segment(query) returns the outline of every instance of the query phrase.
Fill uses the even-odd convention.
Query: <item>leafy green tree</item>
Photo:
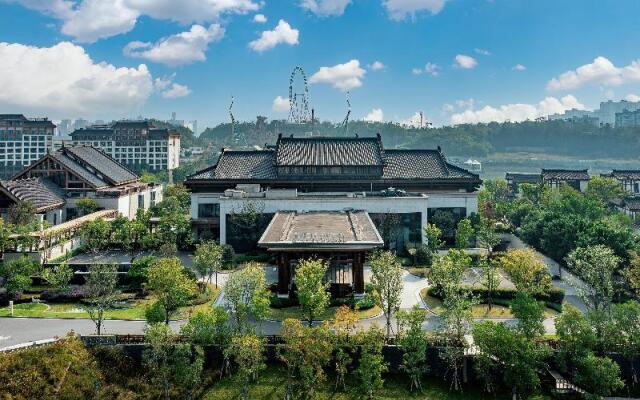
[[[167,197],[158,205],[158,223],[155,230],[155,235],[157,246],[159,247],[164,244],[172,244],[180,248],[188,246],[191,242],[191,221],[187,210],[184,209],[178,197]]]
[[[131,220],[125,217],[118,217],[113,223],[113,232],[112,234],[114,242],[119,244],[124,249],[130,252],[132,261],[134,259],[135,253],[138,250],[142,248],[145,236],[148,234],[148,229],[142,213],[138,212],[135,219]]]
[[[422,326],[426,316],[426,312],[416,305],[408,312],[399,312],[398,317],[402,330],[399,339],[399,343],[402,347],[404,351],[401,367],[400,368],[406,372],[410,380],[410,390],[422,391],[422,377],[428,369],[426,355],[427,357],[427,338]]]
[[[608,351],[616,351],[622,354],[629,362],[632,375],[632,382],[637,383],[638,379],[638,371],[633,367],[640,356],[640,303],[632,300],[622,304],[614,304],[612,312],[612,326],[610,330],[612,334],[608,336]]]
[[[523,249],[511,249],[498,258],[498,264],[510,277],[517,290],[528,293],[533,295],[546,292],[551,288],[551,280],[546,266],[533,249],[527,248]]]
[[[298,319],[286,319],[282,325],[281,335],[284,342],[279,348],[279,358],[287,367],[288,377],[285,391],[287,398],[311,399],[315,397],[317,387],[327,379],[323,368],[327,366],[331,358],[334,347],[331,333],[326,325],[314,327],[305,327]]]
[[[217,282],[218,272],[222,267],[223,247],[214,241],[206,241],[197,245],[193,259],[195,268],[201,276],[208,278],[210,284],[215,273],[215,285],[218,286]]]
[[[481,265],[483,266],[483,271],[482,284],[486,291],[486,300],[489,311],[493,308],[494,300],[495,295],[499,288],[502,282],[502,276],[493,263],[488,257],[484,257],[481,261]]]
[[[431,267],[428,276],[431,283],[435,290],[444,298],[448,297],[451,292],[460,291],[464,270],[470,266],[471,262],[471,258],[462,250],[456,250],[452,249],[443,257],[437,257]]]
[[[253,250],[257,243],[264,228],[266,218],[264,212],[264,204],[257,202],[245,202],[239,210],[233,209],[229,217],[229,228],[231,234],[229,240],[233,240],[232,244],[235,246],[241,246],[240,249],[244,247],[249,250]]]
[[[558,356],[559,366],[567,373],[570,366],[575,366],[577,360],[584,357],[594,349],[596,344],[596,335],[588,320],[581,311],[570,305],[564,306],[563,313],[555,320],[556,333],[558,338],[559,348]]]
[[[259,373],[266,368],[264,361],[264,344],[262,339],[253,334],[245,334],[245,335],[233,337],[230,344],[225,351],[225,355],[234,361],[238,368],[237,375],[239,381],[242,386],[241,393],[241,399],[249,400],[249,390],[251,382],[257,380]]]
[[[167,185],[165,189],[164,195],[164,199],[172,198],[176,199],[182,213],[188,213],[191,201],[190,193],[184,185],[180,184],[176,184],[174,185]]]
[[[247,320],[250,315],[259,322],[265,319],[270,305],[270,295],[267,289],[265,273],[261,265],[257,263],[250,262],[230,275],[225,286],[225,298],[229,307],[231,312],[235,317],[235,322],[236,328],[241,332],[244,330]]]
[[[590,353],[577,360],[577,368],[578,372],[575,376],[575,384],[589,392],[588,398],[599,399],[612,394],[617,390],[624,387],[624,383],[620,378],[620,369],[618,365],[608,357],[598,357]]]
[[[427,241],[427,245],[429,249],[430,249],[432,253],[436,253],[443,245],[444,247],[444,242],[441,240],[442,232],[435,224],[428,223],[427,225],[423,227]]]
[[[36,208],[34,204],[25,200],[24,202],[19,202],[15,204],[10,206],[7,211],[7,220],[10,224],[20,226],[29,226],[32,231],[37,220],[36,215]]]
[[[178,258],[163,258],[159,259],[151,266],[147,272],[147,281],[146,288],[152,291],[164,309],[166,317],[165,322],[167,325],[171,317],[179,308],[188,304],[190,299],[194,294],[196,290],[196,285],[194,281],[186,275],[184,268]]]
[[[465,218],[458,222],[455,235],[455,244],[458,249],[464,249],[468,247],[472,238],[474,234],[474,230],[470,220]]]
[[[365,332],[361,333],[358,338],[358,342],[361,347],[361,351],[358,366],[354,372],[358,393],[368,399],[374,399],[377,391],[382,388],[384,381],[381,375],[388,370],[388,365],[385,361],[381,353],[385,337],[383,331],[374,326]]]
[[[114,306],[117,301],[117,297],[119,292],[117,288],[117,267],[113,265],[97,264],[90,267],[89,273],[86,277],[85,290],[85,299],[83,306],[96,327],[96,333],[100,336],[105,317],[105,312]]]
[[[371,283],[375,291],[376,301],[383,311],[386,321],[386,337],[389,338],[391,334],[391,324],[392,316],[399,311],[401,303],[401,294],[403,285],[402,276],[402,269],[400,263],[395,255],[388,251],[376,252],[370,259],[369,264],[372,272]]]
[[[436,225],[441,231],[443,237],[448,238],[453,238],[455,233],[456,221],[454,216],[452,212],[448,210],[444,209],[437,209],[433,215],[430,219],[434,225]]]
[[[165,322],[166,318],[166,313],[162,305],[159,301],[155,301],[152,303],[146,305],[145,310],[145,319],[148,325],[152,324],[161,323]]]
[[[296,269],[295,283],[297,288],[297,293],[300,305],[303,312],[309,325],[312,326],[313,320],[321,315],[325,311],[329,304],[330,297],[327,291],[329,284],[324,282],[324,277],[327,271],[328,267],[322,260],[312,259],[309,259],[300,261]]]
[[[88,197],[82,197],[75,202],[76,206],[81,216],[87,215],[92,213],[96,211],[99,206],[95,199]]]
[[[0,219],[0,255],[2,255],[9,244],[10,242],[10,238],[9,238],[12,232],[12,228],[10,224],[6,223],[1,217]]]
[[[37,266],[26,255],[21,257],[12,259],[0,263],[0,277],[3,278],[4,282],[3,286],[11,297],[16,297],[31,286],[32,281],[31,277],[37,270]]]
[[[128,276],[132,281],[132,286],[138,290],[141,289],[146,282],[147,278],[147,273],[149,269],[157,259],[155,256],[142,256],[133,260],[131,266],[127,272]]]
[[[545,317],[544,312],[545,308],[544,303],[537,301],[531,294],[524,292],[518,292],[515,298],[511,303],[511,309],[514,315],[518,320],[518,324],[517,328],[520,333],[526,337],[531,338],[535,338],[545,333],[543,322]]]
[[[87,222],[80,227],[80,236],[85,247],[89,252],[96,253],[105,248],[110,243],[111,231],[111,224],[100,217],[99,219]]]
[[[626,278],[631,289],[635,291],[636,295],[640,297],[640,256],[635,252],[630,253],[630,260],[629,264],[625,270],[624,275]]]
[[[593,198],[600,202],[604,206],[608,206],[611,201],[615,199],[620,199],[625,197],[625,191],[620,182],[614,178],[598,176],[592,176],[589,181],[585,193],[585,195]]]
[[[228,343],[232,335],[229,323],[229,316],[225,309],[219,306],[203,311],[199,311],[191,315],[187,323],[181,327],[181,334],[189,338],[189,342],[202,346],[207,345],[216,344],[225,347]]]
[[[67,292],[70,282],[74,275],[73,269],[66,263],[60,263],[50,268],[45,270],[43,274],[43,278],[52,286],[57,290],[62,293]]]
[[[609,310],[614,294],[613,279],[614,270],[616,270],[620,261],[618,257],[608,247],[601,245],[585,247],[577,248],[569,254],[566,261],[568,266],[577,273],[578,276],[582,278],[586,285],[579,287],[579,294],[588,306],[595,311],[605,311]]]
[[[350,352],[353,346],[352,340],[349,339],[355,330],[358,319],[357,311],[351,310],[348,306],[344,305],[338,308],[332,322],[332,328],[335,334],[335,371],[336,377],[335,388],[344,390],[346,386],[345,382],[345,378],[353,361]]]
[[[484,217],[480,219],[480,220],[476,229],[477,242],[479,246],[486,249],[489,256],[493,253],[494,247],[500,243],[500,239],[496,231],[495,226],[495,221]]]

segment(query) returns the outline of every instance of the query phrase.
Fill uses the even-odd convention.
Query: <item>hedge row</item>
[[[539,294],[534,296],[537,300],[548,303],[561,305],[564,300],[565,295],[564,290],[553,287],[543,294]],[[502,288],[494,291],[493,296],[494,301],[497,300],[510,300],[514,299],[518,291],[514,289],[508,289]],[[484,288],[472,288],[471,292],[473,296],[478,298],[482,301],[486,301],[488,297],[488,291]],[[430,296],[442,299],[442,295],[434,287],[428,289],[428,293]]]

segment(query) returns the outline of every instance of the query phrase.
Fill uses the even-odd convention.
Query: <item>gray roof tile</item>
[[[587,169],[576,170],[564,169],[542,169],[542,174],[543,180],[548,180],[552,179],[559,180],[589,180],[590,177]]]
[[[277,149],[277,165],[282,166],[353,166],[359,165],[368,166],[382,165],[383,161],[381,138],[371,137],[362,138],[350,137],[315,137],[305,138],[283,137],[278,140]]]
[[[138,180],[139,177],[112,158],[101,151],[91,146],[76,146],[74,147],[66,147],[61,149],[56,153],[63,153],[69,158],[75,158],[74,163],[80,164],[80,168],[85,169],[87,168],[81,163],[85,163],[103,175],[103,180],[115,185],[119,185]]]
[[[26,178],[28,179],[8,180],[0,181],[0,185],[6,192],[19,201],[32,203],[36,208],[37,212],[41,212],[63,206],[65,203],[64,196],[60,189],[52,182],[45,178]]]

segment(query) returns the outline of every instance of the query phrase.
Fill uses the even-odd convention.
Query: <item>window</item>
[[[138,197],[138,208],[144,208],[144,194],[139,194]]]
[[[640,183],[636,182],[635,184],[634,182],[634,193],[639,193],[640,191]]]
[[[219,217],[220,211],[220,205],[216,203],[217,204],[213,204],[209,203],[211,204],[199,204],[198,207],[198,218],[206,218]]]

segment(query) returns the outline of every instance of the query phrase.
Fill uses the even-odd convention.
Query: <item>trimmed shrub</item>
[[[549,303],[562,304],[565,295],[563,290],[555,288],[552,288],[546,293],[533,296],[538,300]],[[508,304],[508,301],[514,299],[518,291],[514,289],[502,289],[494,290],[493,295],[494,303],[499,305],[498,301],[503,300],[507,301],[506,304]],[[478,298],[482,301],[487,300],[487,290],[484,288],[472,288],[471,292],[473,296]],[[442,299],[442,295],[433,287],[428,289],[428,294],[433,297],[440,299]]]
[[[83,286],[72,286],[67,290],[62,292],[54,289],[48,289],[43,291],[40,295],[40,299],[47,302],[52,303],[62,303],[75,302],[79,301],[83,299],[85,295],[85,290]]]
[[[157,301],[147,306],[145,310],[145,318],[148,324],[160,323],[165,322],[166,316],[165,310],[160,302]]]

